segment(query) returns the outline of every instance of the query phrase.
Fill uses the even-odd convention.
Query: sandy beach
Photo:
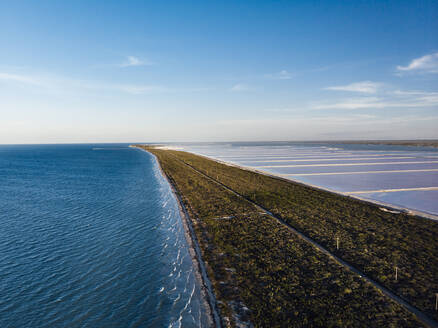
[[[209,320],[208,325],[211,327],[222,327],[219,312],[218,312],[216,299],[203,261],[201,256],[201,252],[192,224],[191,219],[186,209],[179,193],[173,184],[162,169],[159,161],[154,154],[148,152],[153,157],[157,164],[161,174],[168,183],[175,197],[176,197],[184,230],[184,234],[187,241],[190,255],[192,259],[195,275],[201,286],[201,290],[202,302]],[[146,152],[147,151],[139,147],[129,146]]]

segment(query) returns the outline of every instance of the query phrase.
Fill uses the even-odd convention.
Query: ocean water
[[[0,327],[196,327],[205,325],[206,319],[200,295],[200,288],[195,277],[176,201],[167,183],[161,175],[156,162],[150,154],[122,145],[37,145],[31,146],[0,146]]]
[[[271,174],[277,175],[290,180],[297,181],[368,200],[382,202],[395,206],[419,211],[438,216],[438,149],[427,147],[418,147],[362,144],[310,143],[285,142],[277,143],[260,143],[212,143],[172,145],[181,149]]]

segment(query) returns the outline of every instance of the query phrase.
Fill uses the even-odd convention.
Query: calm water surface
[[[49,146],[0,146],[0,327],[189,327],[206,325],[205,313],[200,303],[200,290],[194,274],[176,202],[167,183],[160,174],[155,160],[148,153],[128,148],[124,145],[53,145]]]

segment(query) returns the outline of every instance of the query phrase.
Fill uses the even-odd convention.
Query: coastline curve
[[[207,324],[209,327],[222,328],[222,322],[217,305],[217,301],[214,293],[210,279],[208,277],[207,271],[201,255],[201,251],[194,231],[189,213],[185,207],[181,196],[169,178],[163,170],[159,161],[155,155],[142,148],[134,146],[130,146],[130,148],[134,148],[138,150],[146,152],[153,157],[162,176],[166,181],[168,183],[173,195],[176,197],[182,224],[184,229],[184,233],[188,246],[189,252],[191,256],[193,264],[195,276],[201,287],[201,293],[203,308],[207,311],[206,316],[209,320]]]

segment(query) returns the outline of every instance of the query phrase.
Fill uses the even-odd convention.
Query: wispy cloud
[[[42,80],[34,77],[32,76],[13,74],[0,72],[0,81],[11,82],[15,82],[33,85],[37,86],[41,86],[44,84]]]
[[[135,95],[147,94],[154,93],[159,93],[168,92],[171,90],[167,88],[162,86],[152,85],[107,85],[106,88],[109,89],[120,91]]]
[[[124,93],[135,95],[176,92],[200,92],[212,90],[208,88],[192,88],[188,87],[180,88],[170,88],[165,86],[154,84],[128,84],[113,83],[110,81],[80,80],[57,76],[41,75],[34,75],[14,74],[6,72],[0,72],[0,84],[5,83],[11,85],[16,85],[18,84],[31,90],[46,93],[65,93],[89,91],[102,92],[108,92],[108,91]]]
[[[339,86],[334,86],[323,88],[327,90],[342,91],[353,92],[366,93],[373,94],[371,93],[375,93],[379,90],[378,89],[384,84],[375,82],[369,81],[364,81],[360,82],[352,83],[351,84]]]
[[[270,74],[266,74],[265,77],[269,79],[282,80],[288,80],[292,78],[293,76],[294,75],[286,70],[281,70],[281,71],[276,73]]]
[[[316,104],[311,107],[314,109],[337,109],[346,110],[369,109],[401,108],[415,108],[438,107],[438,92],[408,91],[403,91],[398,90],[394,91],[389,91],[383,94],[379,97],[369,97],[351,98],[343,99],[333,102]]]
[[[416,90],[400,90],[396,89],[390,85],[379,82],[363,81],[345,85],[326,87],[325,90],[343,91],[357,94],[358,93],[363,94],[359,97],[352,97],[339,99],[334,101],[322,102],[311,105],[311,109],[338,109],[342,110],[371,109],[398,108],[415,108],[438,107],[438,92],[432,92]]]
[[[118,65],[121,67],[125,67],[144,66],[151,65],[154,64],[150,61],[145,59],[141,59],[137,57],[133,56],[127,56],[125,60],[122,64]]]
[[[420,73],[438,73],[438,52],[430,54],[414,59],[406,66],[396,66],[399,73],[405,72]]]
[[[355,98],[343,99],[335,102],[318,104],[311,107],[314,109],[351,109],[349,110],[357,109],[372,108],[379,104],[382,99],[374,97],[368,97],[364,98]]]
[[[241,92],[250,90],[249,86],[245,84],[239,83],[237,84],[235,84],[230,90],[230,91],[235,92]]]

